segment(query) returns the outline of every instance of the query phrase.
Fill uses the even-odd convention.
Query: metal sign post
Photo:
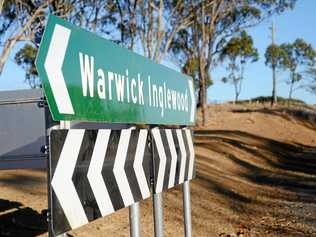
[[[194,151],[191,131],[188,129],[159,129],[155,128],[151,130],[152,138],[153,169],[154,177],[153,203],[154,207],[155,235],[157,237],[164,236],[163,231],[163,209],[162,192],[167,190],[175,186],[191,180],[194,176]],[[186,194],[186,204],[189,199]],[[186,187],[185,191],[190,191]],[[188,206],[184,206],[185,210]],[[189,216],[190,211],[188,213]],[[189,223],[189,221],[185,223]]]
[[[192,229],[191,210],[190,185],[189,180],[183,182],[183,204],[184,224],[184,229],[185,237],[192,237]],[[191,159],[194,159],[194,150],[192,137],[192,133],[187,130],[184,129],[188,139],[187,138],[188,143],[186,144],[190,147],[191,155],[190,153]],[[192,178],[194,175],[194,168],[193,166],[192,169],[188,172],[192,172],[191,173]],[[193,165],[194,167],[194,163],[193,161]]]
[[[190,190],[189,181],[185,181],[183,184],[183,200],[184,218],[184,227],[185,237],[192,237],[192,228],[191,213],[190,194]]]
[[[137,202],[133,204],[129,207],[129,216],[130,232],[130,236],[133,237],[139,237],[141,236],[140,231],[141,233],[140,222],[140,204],[141,203]],[[129,128],[133,130],[137,127],[133,126]]]
[[[130,232],[130,236],[133,237],[140,237],[140,204],[141,203],[137,202],[133,204],[129,207],[129,214]]]
[[[163,200],[162,193],[154,193],[152,198],[153,202],[153,207],[154,227],[154,231],[155,237],[163,237],[164,235],[164,226],[163,219],[164,221],[163,214]],[[156,143],[153,136],[151,136],[150,147],[151,145],[152,159],[153,163],[152,170],[154,176],[154,180],[157,179],[155,170],[156,168],[155,156],[157,151],[154,146]],[[153,127],[152,129],[158,129],[157,127]],[[155,189],[155,184],[154,187]]]
[[[164,229],[163,206],[163,200],[162,193],[156,193],[158,194],[153,194],[153,203],[154,221],[154,227],[155,237],[163,237],[164,235]]]

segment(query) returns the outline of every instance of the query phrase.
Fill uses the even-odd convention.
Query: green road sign
[[[193,82],[191,78],[152,61],[82,29],[54,16],[50,16],[44,34],[37,57],[36,64],[39,75],[41,79],[54,120],[72,120],[146,124],[162,124],[195,125],[195,99]]]

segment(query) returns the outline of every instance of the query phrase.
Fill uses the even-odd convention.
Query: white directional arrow
[[[155,191],[157,193],[158,193],[162,192],[163,188],[163,184],[165,171],[166,165],[166,156],[159,129],[155,128],[156,129],[152,129],[152,134],[154,138],[156,144],[159,157],[160,160],[158,169],[157,180]]]
[[[51,88],[53,94],[60,114],[74,114],[73,106],[72,105],[65,82],[64,77],[62,71],[62,67],[63,63],[70,36],[71,30],[56,23],[48,51],[44,66],[46,71],[47,75]]]
[[[128,206],[134,203],[134,199],[129,185],[126,173],[124,167],[126,159],[129,142],[131,134],[131,130],[122,130],[121,133],[119,142],[116,156],[113,170],[116,181],[125,206]]]
[[[51,182],[52,188],[53,188],[61,206],[70,225],[72,229],[76,228],[89,222],[85,213],[73,183],[72,178],[78,156],[83,138],[85,130],[79,129],[75,129],[73,130],[69,130],[57,164],[55,172]]]
[[[135,154],[135,158],[133,166],[142,196],[143,200],[144,199],[150,196],[150,190],[149,190],[147,182],[145,173],[143,167],[143,165],[144,153],[147,140],[147,130],[143,129],[141,129],[139,135],[136,152]]]
[[[194,122],[195,114],[195,109],[196,105],[195,100],[194,89],[192,80],[188,80],[189,87],[190,91],[191,99],[191,106],[190,121],[193,122]]]
[[[89,168],[87,175],[89,182],[102,216],[104,216],[114,212],[115,211],[112,204],[107,188],[103,179],[102,172],[103,165],[108,145],[109,138],[111,133],[111,130],[104,129],[100,129],[97,136]]]
[[[172,130],[170,129],[166,129],[166,135],[170,149],[171,157],[171,164],[168,188],[170,188],[174,186],[175,182],[176,169],[177,159],[177,155],[174,142],[172,135]]]
[[[179,142],[181,156],[180,163],[180,168],[179,183],[183,183],[184,181],[185,172],[186,158],[186,151],[183,139],[182,133],[183,132],[179,129],[176,130],[178,140]]]
[[[193,175],[194,161],[195,156],[194,152],[194,148],[192,138],[191,131],[189,129],[185,129],[185,131],[188,143],[190,155],[188,176],[188,180],[192,179]]]

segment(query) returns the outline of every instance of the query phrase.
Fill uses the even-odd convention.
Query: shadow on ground
[[[238,225],[242,222],[262,232],[270,234],[269,236],[316,236],[316,222],[312,214],[316,209],[316,147],[293,143],[285,143],[237,130],[196,130],[195,135],[195,147],[202,150],[196,154],[197,177],[202,185],[217,195],[225,207],[234,211],[236,215],[241,217],[237,221],[228,217],[227,222]],[[264,216],[268,218],[261,220]]]
[[[211,130],[204,130],[197,132],[195,144],[215,152],[223,155],[238,166],[242,166],[245,171],[238,174],[250,181],[259,184],[264,184],[278,187],[292,191],[298,191],[316,195],[316,147],[312,147],[299,144],[294,144],[284,143],[270,139],[265,138],[245,132],[239,131]],[[238,156],[233,151],[248,153],[248,159],[244,159]],[[197,159],[210,159],[199,154]],[[255,157],[259,162],[252,161],[250,157]]]
[[[2,199],[0,199],[0,237],[30,237],[37,236],[46,232],[47,232],[47,222],[46,220],[47,216],[47,212],[46,210],[41,213],[39,213],[31,208],[27,207],[24,207],[21,203]]]

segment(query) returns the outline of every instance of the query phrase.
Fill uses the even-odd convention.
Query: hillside
[[[224,225],[226,229],[221,232],[233,236],[243,231],[251,236],[316,236],[316,221],[315,217],[316,209],[316,130],[315,115],[312,111],[301,110],[296,108],[289,110],[285,108],[277,108],[272,111],[262,106],[221,106],[210,106],[210,119],[207,130],[197,130],[196,135],[196,146],[198,174],[198,180],[210,190],[214,198],[209,198],[218,204],[210,204],[210,210],[218,210],[217,214],[227,225],[220,224],[220,228],[209,236],[216,236]],[[210,232],[218,227],[214,223],[214,228],[210,227]]]
[[[261,105],[211,105],[209,109],[209,122],[206,129],[197,128],[195,134],[195,141],[197,173],[196,179],[191,182],[191,188],[193,231],[193,236],[223,236],[227,237],[256,236],[316,236],[316,126],[315,111],[306,109],[296,108],[289,109],[281,107],[271,110]],[[33,236],[37,234],[45,235],[45,226],[42,222],[44,218],[43,209],[47,208],[46,175],[45,171],[21,170],[17,171],[0,171],[0,236]],[[123,209],[118,212],[72,232],[72,236],[129,236],[128,209]],[[164,202],[165,232],[166,236],[183,236],[182,215],[182,201],[181,186],[164,194]],[[153,236],[152,201],[149,199],[141,203],[141,216],[143,236]]]

